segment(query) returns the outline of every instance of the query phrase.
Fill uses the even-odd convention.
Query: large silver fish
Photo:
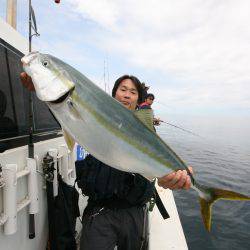
[[[112,167],[129,172],[138,173],[149,179],[155,177],[160,177],[173,171],[182,170],[187,170],[191,178],[193,188],[198,191],[200,202],[203,221],[207,230],[210,230],[211,224],[211,206],[216,199],[250,200],[250,198],[244,195],[230,191],[213,188],[209,188],[199,184],[197,182],[189,171],[186,164],[179,157],[161,138],[142,122],[138,118],[134,113],[126,108],[99,88],[83,75],[72,67],[58,59],[50,55],[41,54],[36,51],[22,58],[24,69],[28,75],[32,78],[38,98],[47,104],[61,125],[65,133],[65,137],[70,148],[76,142],[83,146],[87,151],[101,161]]]

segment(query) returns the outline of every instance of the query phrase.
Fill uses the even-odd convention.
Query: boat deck
[[[156,205],[153,210],[149,215],[149,226],[150,236],[149,234],[150,239],[149,243],[150,245],[149,249],[160,250],[169,250],[171,249],[184,250],[188,249],[186,241],[178,213],[174,199],[172,191],[168,189],[164,189],[157,186],[158,192],[171,218],[164,220],[161,215]]]

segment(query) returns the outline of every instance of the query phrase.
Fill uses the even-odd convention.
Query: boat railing
[[[41,168],[42,159],[39,160],[38,156],[36,154],[33,160],[32,158],[26,158],[26,166],[22,170],[18,171],[18,162],[17,164],[13,158],[13,163],[4,164],[0,165],[0,192],[2,188],[3,194],[2,200],[3,206],[3,211],[0,215],[0,226],[3,225],[4,229],[3,231],[5,235],[11,235],[17,232],[17,217],[19,212],[25,208],[28,207],[29,214],[37,214],[39,209],[38,192],[38,185],[37,176],[41,174],[44,176],[44,172]],[[57,176],[59,172],[64,182],[70,185],[74,183],[75,178],[74,161],[74,154],[70,152],[66,145],[63,144],[58,146],[58,148],[52,148],[48,149],[48,153],[53,159],[54,166],[52,175],[53,191],[54,196],[57,196],[58,192],[58,185]],[[21,180],[27,176],[27,188],[28,192],[24,196],[24,197],[18,200],[18,192],[17,183]]]
[[[34,214],[38,213],[38,189],[37,185],[36,164],[36,159],[27,158],[27,166],[22,170],[18,172],[18,164],[7,164],[2,167],[2,184],[1,188],[3,189],[3,212],[0,217],[0,225],[4,225],[4,234],[9,235],[14,234],[17,230],[17,214],[23,209],[29,205],[29,213]],[[18,201],[17,200],[17,181],[27,176],[28,178],[28,193],[25,197]]]

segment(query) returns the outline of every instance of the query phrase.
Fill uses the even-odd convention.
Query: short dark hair
[[[116,80],[112,90],[112,97],[115,97],[117,90],[119,86],[123,80],[130,79],[134,84],[138,92],[138,104],[140,104],[143,100],[142,101],[143,95],[143,87],[141,83],[138,78],[132,75],[124,75],[122,76]]]
[[[152,93],[148,93],[145,99],[152,98],[153,101],[155,98],[155,97]]]

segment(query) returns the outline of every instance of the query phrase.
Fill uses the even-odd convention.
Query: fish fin
[[[74,116],[70,116],[75,119],[79,119],[83,120],[78,111],[76,108],[75,102],[74,98],[70,98],[72,97],[68,98],[67,103],[68,107],[70,111],[70,113]]]
[[[239,193],[227,190],[212,188],[207,188],[211,196],[210,200],[207,200],[201,197],[199,198],[200,204],[200,208],[204,225],[208,232],[209,230],[210,232],[211,228],[212,206],[214,202],[220,199],[227,200],[250,200],[250,197],[247,196]]]
[[[70,134],[63,129],[63,133],[65,141],[70,151],[72,152],[74,147],[75,143],[74,139],[70,136],[72,135],[68,135]]]
[[[140,110],[136,110],[134,113],[134,115],[152,131],[155,132],[153,125],[153,110],[151,109],[142,109]]]
[[[199,200],[200,204],[200,208],[203,222],[205,227],[207,231],[210,231],[211,229],[211,216],[212,206],[213,202],[207,201],[204,199],[200,197]]]

